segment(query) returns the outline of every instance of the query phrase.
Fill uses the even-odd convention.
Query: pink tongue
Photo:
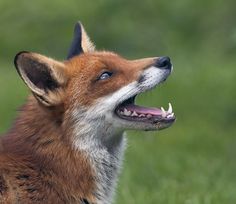
[[[130,105],[122,106],[122,109],[125,108],[130,111],[134,112],[135,111],[136,113],[143,114],[160,115],[162,115],[162,111],[160,109],[156,108],[148,108],[131,104]]]

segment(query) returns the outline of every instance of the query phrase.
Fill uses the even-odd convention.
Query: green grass
[[[178,127],[177,120],[176,127],[161,133],[158,135],[149,133],[132,135],[125,165],[125,170],[123,174],[118,197],[119,203],[124,203],[128,201],[131,203],[191,203],[203,204],[214,203],[235,203],[236,199],[235,191],[236,173],[235,156],[236,152],[234,149],[236,142],[232,134],[236,131],[228,132],[217,130],[213,132],[210,128],[202,130],[196,126],[195,134],[191,129],[187,128]],[[225,137],[226,134],[231,134],[231,137]]]
[[[10,126],[12,122],[12,121],[17,113],[18,108],[21,106],[26,98],[27,92],[27,90],[22,81],[20,80],[12,62],[8,62],[8,64],[0,64],[1,67],[4,67],[4,69],[0,69],[0,132],[3,132],[7,130]]]
[[[8,130],[17,112],[17,108],[25,101],[28,91],[18,76],[12,63],[14,54],[18,51],[28,49],[63,59],[67,50],[73,24],[76,20],[81,19],[99,48],[111,49],[131,58],[161,55],[170,55],[174,64],[174,72],[167,82],[151,92],[145,93],[138,97],[138,103],[144,105],[167,107],[168,102],[172,103],[177,119],[176,123],[170,128],[159,132],[128,132],[129,143],[116,197],[116,204],[157,204],[236,204],[236,125],[236,93],[235,89],[236,69],[236,62],[234,58],[236,53],[235,2],[230,0],[226,5],[222,0],[216,1],[204,1],[204,9],[201,2],[182,0],[171,4],[163,0],[157,1],[149,1],[135,3],[136,8],[133,13],[133,1],[126,1],[98,0],[96,4],[92,2],[72,1],[68,4],[61,0],[49,2],[45,0],[32,3],[23,0],[16,8],[13,1],[0,1],[1,20],[0,47],[1,51],[0,58],[0,134]]]

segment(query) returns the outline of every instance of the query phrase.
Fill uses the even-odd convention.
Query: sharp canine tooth
[[[162,112],[166,113],[165,112],[165,111],[163,107],[161,107]]]
[[[171,114],[173,110],[172,111],[172,107],[171,103],[169,103],[169,107],[167,112],[170,114]]]

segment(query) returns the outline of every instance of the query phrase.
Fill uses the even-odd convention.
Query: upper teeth
[[[168,111],[167,112],[171,114],[172,112],[172,106],[170,102],[169,104]]]

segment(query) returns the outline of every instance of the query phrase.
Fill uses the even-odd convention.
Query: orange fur
[[[42,97],[48,98],[48,104],[45,105],[38,96],[37,90],[32,88],[33,93],[36,97],[30,96],[27,102],[22,108],[11,130],[1,139],[0,152],[0,203],[64,203],[81,203],[83,199],[90,203],[95,203],[95,174],[88,159],[84,153],[72,148],[73,137],[72,128],[74,124],[71,115],[74,108],[78,106],[84,107],[88,107],[92,105],[96,99],[114,92],[133,81],[137,80],[143,70],[154,63],[154,58],[129,61],[113,53],[107,52],[92,52],[82,54],[67,61],[60,63],[37,54],[23,54],[23,57],[37,58],[37,60],[46,64],[52,64],[53,75],[59,83],[60,87],[50,91],[42,91]],[[96,81],[97,77],[105,70],[115,73],[109,80],[103,81]],[[22,63],[23,58],[17,63]]]
[[[114,92],[120,88],[128,84],[133,81],[137,80],[141,72],[149,66],[151,66],[156,58],[149,58],[137,60],[127,60],[121,57],[116,54],[109,52],[95,52],[93,53],[85,53],[77,57],[75,57],[70,60],[65,62],[67,72],[69,76],[67,98],[74,98],[78,101],[77,103],[84,106],[88,106],[92,104],[96,99]],[[103,71],[112,71],[115,75],[110,79],[106,81],[102,81],[95,83],[90,83],[90,81],[94,82],[97,78]]]

